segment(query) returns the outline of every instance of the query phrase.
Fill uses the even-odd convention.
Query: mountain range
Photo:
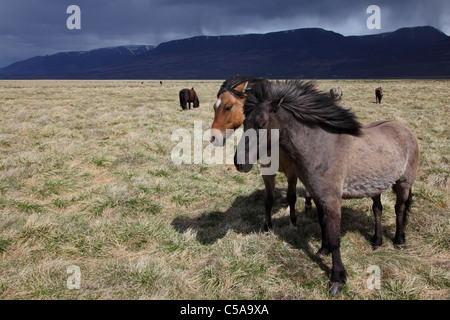
[[[450,78],[450,37],[433,27],[426,26],[399,29],[395,31],[373,35],[355,36],[344,36],[334,32],[316,28],[310,28],[260,34],[250,34],[230,36],[200,36],[161,43],[157,46],[126,46],[100,49],[82,52],[67,52],[41,57],[37,57],[14,63],[0,70],[0,78],[7,79],[223,79],[236,74],[245,74],[270,78],[294,78],[299,76],[308,78]]]
[[[71,78],[82,73],[107,67],[129,63],[135,57],[154,49],[153,45],[131,45],[129,46],[122,46],[103,48],[87,51],[80,51],[62,52],[46,56],[39,56],[14,63],[0,70],[0,78],[39,78]]]

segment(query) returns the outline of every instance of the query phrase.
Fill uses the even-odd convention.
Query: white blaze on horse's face
[[[216,103],[215,108],[216,106],[216,110],[219,109],[220,106],[222,102],[220,98],[219,98]]]

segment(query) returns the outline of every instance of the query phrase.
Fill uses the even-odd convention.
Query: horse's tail
[[[198,108],[200,105],[199,100],[197,95],[195,95],[194,108]]]

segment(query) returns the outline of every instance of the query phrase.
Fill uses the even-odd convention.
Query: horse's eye
[[[232,108],[232,106],[228,106],[223,110],[228,111],[230,111]]]

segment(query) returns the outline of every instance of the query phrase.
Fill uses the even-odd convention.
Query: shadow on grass
[[[174,219],[172,224],[178,232],[183,233],[190,228],[197,232],[197,240],[204,245],[209,245],[224,237],[229,230],[242,234],[248,234],[262,231],[264,216],[264,190],[257,190],[248,196],[238,196],[233,203],[225,212],[217,211],[208,212],[194,218],[185,216]],[[285,212],[284,216],[277,215],[273,220],[273,233],[295,248],[301,250],[325,272],[329,275],[331,270],[323,261],[317,250],[311,245],[311,241],[321,243],[321,233],[316,210],[314,205],[311,213],[304,212],[304,205],[298,206],[299,202],[304,204],[305,189],[297,188],[297,196],[301,200],[297,202],[297,230],[290,229],[289,214],[287,210],[287,202],[280,189],[275,189],[275,199],[272,212],[278,212],[281,208]],[[345,206],[345,202],[343,200],[341,228],[341,236],[345,236],[347,232],[359,232],[367,241],[367,246],[371,246],[371,241],[374,230],[374,218]],[[383,238],[393,239],[393,230],[388,226],[383,226]],[[285,195],[286,190],[282,189]]]

